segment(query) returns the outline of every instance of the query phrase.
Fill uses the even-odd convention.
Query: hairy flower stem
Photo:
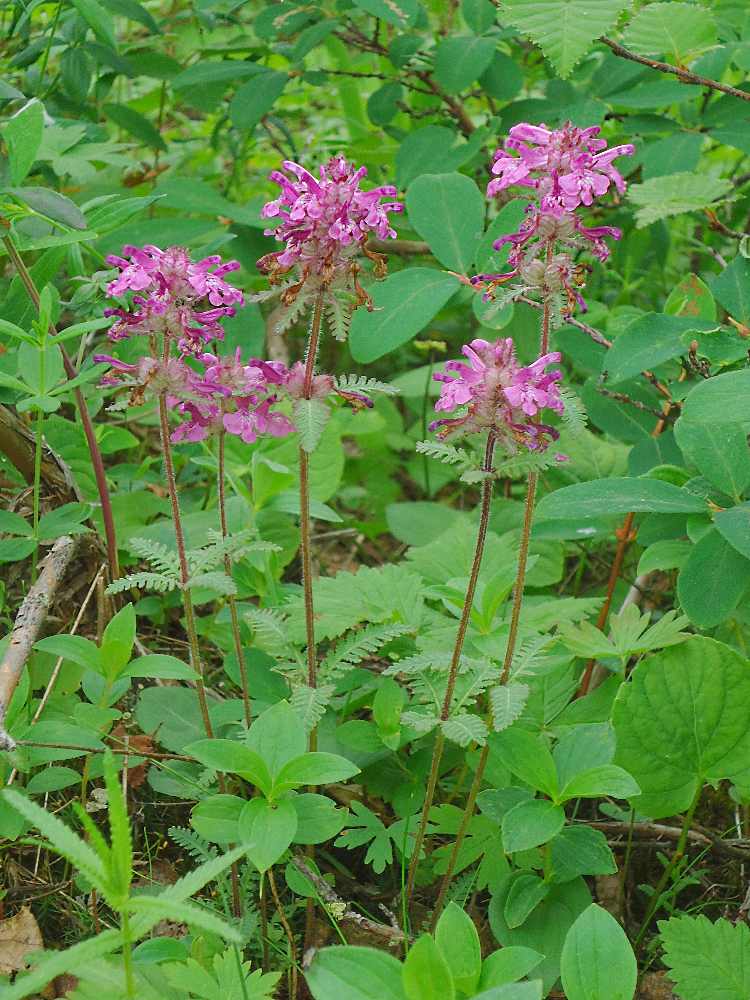
[[[441,723],[449,718],[461,656],[481,566],[490,514],[490,507],[494,483],[491,475],[495,441],[495,435],[489,431],[482,468],[488,474],[482,483],[481,509],[473,562],[450,665],[447,685],[440,716]],[[412,898],[416,873],[423,844],[431,806],[434,798],[445,740],[440,726],[435,739],[430,772],[423,806],[408,874],[406,890],[406,906],[410,904]]]
[[[247,669],[243,648],[236,602],[234,595],[230,594],[227,599],[231,618],[231,627],[240,676],[246,726],[250,726],[252,718]],[[226,539],[228,535],[226,508],[225,473],[225,432],[222,426],[219,432],[218,449],[218,468],[217,473],[218,505],[222,539]],[[224,557],[224,569],[227,576],[231,578],[231,558],[227,553]]]
[[[186,629],[189,644],[191,663],[198,676],[196,684],[201,714],[207,738],[213,738],[213,730],[208,709],[203,672],[191,593],[186,585],[190,575],[187,559],[184,535],[170,440],[166,394],[162,392],[159,396],[159,411],[161,442],[177,547]],[[168,342],[165,348],[165,362],[169,353]]]
[[[80,388],[74,388],[74,396],[87,444],[95,478],[103,520],[109,570],[111,580],[117,579],[120,575],[115,526],[104,464],[85,399]],[[31,301],[38,310],[40,303],[40,295],[33,278],[9,234],[4,234],[2,238],[2,242]],[[58,344],[66,376],[70,380],[74,379],[77,373],[73,364],[63,345]],[[54,337],[58,331],[51,322],[50,332]]]
[[[532,470],[528,476],[522,528],[510,626],[500,681],[504,686],[508,680],[516,646],[524,591],[534,507],[538,478],[537,470]],[[463,841],[475,810],[476,800],[480,790],[489,755],[489,741],[482,749],[461,822],[441,884],[433,912],[431,925],[433,930],[441,913]],[[546,353],[549,346],[551,311],[550,302],[544,301],[540,342],[540,354]],[[552,256],[552,245],[547,247],[547,260]]]
[[[304,598],[307,648],[307,683],[310,688],[317,687],[317,667],[315,639],[311,539],[309,471],[309,453],[300,445],[299,452],[300,478],[300,515],[302,578]],[[309,400],[312,396],[314,371],[318,350],[322,319],[324,292],[320,291],[315,301],[306,352],[303,391],[304,398]],[[314,751],[317,745],[317,731],[313,727],[309,739],[309,750]]]

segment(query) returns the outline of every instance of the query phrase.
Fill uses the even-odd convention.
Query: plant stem
[[[311,539],[309,472],[309,455],[301,445],[299,451],[300,479],[300,519],[302,570],[307,648],[307,683],[310,688],[317,687],[317,669],[315,639]],[[303,391],[304,398],[309,400],[312,396],[314,371],[319,342],[322,317],[324,292],[320,291],[315,302],[306,352]],[[314,727],[309,736],[309,749],[315,751],[317,744],[317,732]]]
[[[296,948],[293,933],[279,896],[272,868],[269,868],[267,872],[268,880],[277,910],[278,914],[288,940],[290,956],[290,981],[289,1000],[296,1000],[297,994],[297,967]]]
[[[246,663],[243,648],[236,602],[234,595],[229,594],[228,599],[232,632],[240,676],[246,726],[249,728],[252,720],[252,714]],[[218,504],[222,539],[226,539],[228,534],[226,510],[225,473],[225,433],[223,426],[219,432],[218,451]],[[224,567],[226,575],[231,578],[231,559],[228,554],[224,556]]]
[[[132,955],[132,938],[128,913],[124,911],[121,914],[121,929],[123,940],[122,954],[125,977],[126,997],[136,1000],[134,969]]]
[[[526,495],[510,626],[502,670],[499,683],[504,686],[508,680],[516,647],[523,597],[538,476],[536,469],[528,474]],[[461,822],[439,891],[432,918],[433,929],[441,913],[460,850],[473,814],[489,755],[489,741],[482,749]],[[540,355],[548,353],[551,313],[550,302],[544,301],[540,342]],[[546,259],[550,259],[553,247],[548,245]]]
[[[259,903],[262,950],[261,968],[264,973],[268,973],[270,966],[269,942],[268,933],[268,915],[267,896],[264,890],[265,875],[261,872],[259,888]]]
[[[49,38],[45,48],[39,70],[39,93],[41,94],[52,45],[54,41],[55,33],[57,29],[64,3],[62,0],[58,4],[51,24]]]
[[[40,512],[41,474],[43,443],[44,411],[39,408],[35,425],[34,479],[33,484],[33,528],[35,544],[32,559],[31,577],[32,583],[36,581],[39,549],[39,539],[38,535]]]
[[[214,736],[207,703],[203,671],[190,589],[186,585],[189,579],[189,573],[179,500],[176,483],[170,440],[166,394],[160,393],[159,401],[160,436],[177,546],[186,630],[189,642],[191,663],[198,676],[196,687],[205,731],[208,739]],[[169,352],[169,345],[165,337],[165,361]]]
[[[97,487],[103,520],[109,570],[111,580],[117,579],[120,575],[115,526],[104,464],[85,399],[80,388],[74,388],[74,395],[90,455]],[[9,232],[1,237],[4,246],[32,303],[38,310],[40,301],[39,293],[32,276],[15,246]],[[66,377],[70,380],[74,379],[77,373],[63,345],[59,344]],[[50,324],[50,332],[53,336],[58,334],[54,324]]]
[[[488,434],[482,470],[488,473],[482,484],[481,509],[473,562],[449,669],[447,685],[440,716],[441,724],[449,718],[461,656],[481,566],[490,513],[490,507],[494,483],[491,475],[495,441],[495,435],[491,430]],[[406,905],[410,904],[413,894],[416,872],[428,822],[429,812],[433,802],[444,745],[444,738],[441,725],[437,731],[426,792],[408,875],[406,891]]]
[[[692,820],[700,799],[703,786],[699,784],[697,791],[691,804],[685,815],[676,849],[658,882],[651,897],[649,905],[639,930],[633,942],[633,949],[636,954],[648,929],[651,920],[659,907],[662,895],[676,867],[684,856]]]

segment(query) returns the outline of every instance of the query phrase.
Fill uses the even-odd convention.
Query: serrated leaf
[[[688,212],[698,211],[708,207],[718,199],[728,194],[732,187],[731,180],[702,174],[682,172],[665,176],[652,178],[640,184],[632,185],[629,189],[629,198],[638,208],[636,215],[636,224],[639,229],[664,218]]]
[[[639,12],[627,27],[623,40],[625,46],[639,54],[666,57],[669,62],[682,66],[686,65],[694,58],[717,44],[716,24],[709,11],[691,3],[679,2],[651,3]]]
[[[521,683],[513,683],[505,685],[498,685],[489,692],[490,702],[492,709],[492,726],[494,731],[499,732],[507,728],[520,717],[530,694],[530,689],[528,685]]]
[[[628,682],[621,687],[613,708],[613,720],[617,737],[616,761],[634,777],[641,789],[641,795],[636,797],[637,808],[656,818],[685,811],[704,782],[724,779],[747,770],[750,762],[750,662],[729,647],[709,638],[694,636],[687,642],[647,658],[635,668]]]
[[[313,452],[319,442],[332,412],[326,403],[318,399],[300,399],[295,401],[293,409],[293,418],[295,426],[299,434],[301,447],[308,453]]]
[[[463,713],[442,722],[441,728],[446,738],[462,747],[468,747],[471,743],[475,742],[482,746],[486,743],[487,735],[487,726],[479,716],[467,713]]]
[[[607,33],[615,23],[619,14],[628,6],[628,0],[597,0],[596,4],[587,0],[504,0],[500,13],[501,19],[509,22],[538,45],[562,78],[567,77],[578,62],[587,52],[596,38]]]
[[[744,922],[733,924],[723,918],[713,923],[704,915],[692,916],[683,915],[673,917],[658,924],[664,948],[664,962],[670,970],[668,977],[676,984],[681,1000],[741,1000],[750,995],[750,930]]]

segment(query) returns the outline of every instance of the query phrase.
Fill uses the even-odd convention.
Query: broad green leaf
[[[114,13],[122,16],[141,24],[155,35],[160,33],[160,29],[158,23],[147,9],[135,0],[103,0],[104,4]],[[141,71],[140,56],[139,54],[138,70]]]
[[[475,258],[484,223],[485,200],[474,182],[464,175],[457,173],[442,174],[425,174],[415,180],[408,189],[406,203],[410,222],[419,234],[427,242],[438,261],[449,269],[466,274]]]
[[[628,192],[630,200],[637,206],[636,217],[636,225],[640,228],[674,215],[701,210],[710,206],[713,202],[729,193],[732,187],[731,181],[704,174],[681,172],[650,179],[640,184],[632,185]]]
[[[210,842],[225,845],[236,843],[238,839],[238,827],[239,817],[246,803],[243,799],[238,796],[221,793],[216,795],[210,795],[199,802],[192,811],[190,822],[198,834]]]
[[[456,987],[469,995],[474,992],[478,984],[482,967],[481,947],[479,936],[474,922],[468,914],[455,903],[451,901],[444,910],[435,928],[435,943],[446,960]]]
[[[531,948],[511,945],[493,952],[484,959],[479,987],[483,991],[491,988],[513,983],[531,973],[543,959],[543,955]]]
[[[305,975],[306,982],[315,1000],[331,1000],[335,997],[350,1000],[406,1000],[401,977],[401,965],[395,957],[381,950],[358,946],[333,946],[318,951]]]
[[[643,660],[620,689],[613,708],[613,720],[617,736],[616,760],[638,781],[642,793],[634,799],[635,807],[654,818],[685,811],[704,782],[721,780],[745,771],[750,763],[750,662],[729,647],[709,638],[695,636],[680,646],[670,648]]]
[[[681,1000],[741,1000],[750,995],[750,930],[745,922],[733,923],[723,918],[713,923],[704,915],[693,916],[677,915],[658,924],[664,949],[663,961],[669,969],[668,976],[676,985]]]
[[[297,828],[297,814],[291,799],[285,799],[273,805],[262,799],[256,798],[247,803],[240,814],[238,826],[240,838],[248,856],[260,872],[265,872],[279,860],[293,841]]]
[[[151,148],[166,151],[167,147],[158,130],[146,117],[139,112],[123,104],[108,103],[103,106],[104,113],[121,128]]]
[[[732,613],[750,583],[750,561],[739,553],[734,543],[730,544],[717,526],[704,533],[694,546],[680,572],[677,591],[681,608],[694,623],[703,628],[711,628],[723,621]],[[737,525],[740,518],[729,521],[730,526]],[[727,531],[727,521],[722,521],[723,528]]]
[[[274,795],[281,790],[305,784],[313,785],[328,784],[348,779],[359,773],[359,769],[346,758],[336,754],[317,752],[312,752],[300,755],[287,762],[276,774],[274,782]]]
[[[717,512],[714,519],[715,526],[722,536],[741,554],[750,561],[750,503],[745,503],[728,509]]]
[[[100,651],[101,661],[107,675],[113,679],[117,677],[129,662],[136,636],[136,620],[135,613],[132,603],[128,603],[110,620],[103,633]]]
[[[298,816],[298,823],[294,838],[294,843],[305,844],[315,844],[331,840],[339,834],[347,821],[349,814],[346,809],[336,807],[335,802],[327,796],[306,792],[293,796],[292,803]]]
[[[613,874],[618,870],[617,863],[603,833],[586,825],[569,825],[564,827],[551,843],[551,859],[554,883],[563,883],[583,875],[587,876]]]
[[[49,188],[30,186],[7,188],[9,192],[35,212],[52,221],[74,229],[86,231],[88,227],[84,216],[76,204],[65,196]]]
[[[543,992],[543,986],[541,980],[535,980],[530,982],[515,983],[491,988],[474,996],[473,1000],[542,1000]]]
[[[34,538],[24,538],[14,537],[0,540],[0,563],[8,563],[17,562],[24,559],[33,552],[37,544]]]
[[[594,798],[604,796],[610,796],[616,798],[629,798],[637,794],[640,790],[638,785],[632,777],[623,769],[613,764],[602,764],[584,771],[576,775],[565,785],[560,794],[560,801],[564,802],[574,798]]]
[[[537,791],[554,796],[557,792],[557,771],[551,754],[539,736],[514,726],[500,733],[493,733],[488,741],[491,748],[514,774]]]
[[[229,111],[232,122],[239,128],[253,129],[270,110],[281,95],[289,79],[288,73],[272,70],[268,70],[254,76],[238,89],[231,101]]]
[[[114,28],[113,19],[97,0],[72,0],[73,5],[84,20],[92,30],[97,39],[110,49],[117,51],[117,43]]]
[[[536,515],[539,520],[556,519],[573,519],[578,520],[603,516],[624,514],[629,512],[678,513],[707,513],[707,507],[704,500],[670,483],[659,480],[646,478],[614,478],[578,483],[565,487],[543,497],[538,506]]]
[[[665,56],[669,62],[682,66],[687,65],[695,56],[717,45],[716,24],[709,11],[691,3],[679,2],[651,3],[639,12],[629,24],[623,38],[626,47],[642,55]]]
[[[750,448],[748,448],[747,435],[740,424],[713,424],[679,419],[674,427],[675,438],[685,458],[699,469],[701,474],[718,489],[738,501],[750,483]]]
[[[131,661],[128,667],[120,676],[131,678],[152,678],[194,680],[198,676],[195,670],[189,666],[183,661],[173,656],[165,654],[146,654]]]
[[[438,270],[429,268],[408,268],[391,275],[373,288],[373,298],[376,311],[357,310],[353,317],[350,334],[350,348],[355,362],[368,363],[384,356],[413,338],[428,324],[459,288],[459,280]]]
[[[611,914],[601,907],[592,903],[576,920],[567,935],[561,958],[561,976],[567,1000],[633,1000],[638,973],[636,959],[624,930]]]
[[[709,379],[701,380],[687,395],[684,401],[681,420],[692,423],[732,424],[741,423],[750,423],[750,370],[741,370],[717,375]]]
[[[80,784],[81,774],[71,768],[62,766],[51,766],[34,774],[25,787],[29,795],[36,795],[61,790],[76,784]]]
[[[548,895],[534,910],[522,926],[510,929],[504,919],[504,908],[512,877],[504,879],[493,893],[489,909],[489,917],[492,930],[499,943],[505,946],[523,946],[534,950],[544,957],[533,971],[533,977],[543,980],[545,996],[558,979],[560,973],[559,960],[568,930],[576,918],[591,902],[591,895],[583,879],[578,878],[560,885],[553,885]]]
[[[616,384],[634,377],[644,370],[654,368],[665,361],[687,353],[683,336],[689,332],[716,328],[716,324],[695,319],[648,312],[631,323],[616,339],[604,358],[603,365],[609,383]]]
[[[403,966],[402,975],[404,991],[408,1000],[455,1000],[455,987],[448,963],[431,936],[425,933],[411,946]]]
[[[661,541],[657,541],[648,546],[640,557],[637,570],[638,575],[649,573],[656,569],[666,570],[675,568],[680,570],[684,565],[692,549],[692,545],[689,541],[677,539],[666,539]]]
[[[413,26],[417,18],[419,9],[418,0],[353,0],[356,7],[401,29]]]
[[[490,0],[461,0],[461,12],[464,20],[469,28],[476,34],[481,35],[495,24],[496,12]]]
[[[546,745],[540,737],[517,727],[512,727],[502,732],[491,735],[488,742],[491,748],[514,774],[533,788],[551,796],[557,795],[558,787],[557,771],[554,760]]]
[[[8,151],[10,180],[13,185],[20,185],[33,165],[42,140],[44,120],[44,108],[40,101],[35,99],[30,101],[19,111],[8,120],[2,132]]]
[[[223,739],[207,739],[188,744],[185,748],[185,752],[206,766],[220,772],[237,773],[260,788],[266,796],[270,794],[272,785],[272,777],[266,762],[259,753],[235,741]]]
[[[562,78],[569,76],[573,68],[590,49],[595,39],[609,31],[615,23],[619,14],[627,5],[627,0],[599,0],[595,5],[585,0],[505,0],[503,7],[503,19],[515,27],[539,46]]]
[[[508,927],[513,928],[521,926],[536,907],[549,893],[551,885],[535,874],[527,872],[518,872],[512,883],[505,901],[504,916]]]
[[[34,648],[68,660],[98,672],[102,671],[102,666],[100,652],[95,643],[81,636],[75,635],[59,634],[41,639],[34,644]]]
[[[435,51],[434,71],[436,80],[449,94],[457,94],[464,90],[484,73],[492,61],[496,45],[495,37],[471,35],[454,35],[440,41]]]
[[[664,305],[664,313],[672,315],[704,320],[712,322],[717,319],[716,303],[709,287],[698,275],[688,274],[671,291]]]
[[[435,125],[428,125],[407,134],[395,156],[396,182],[399,188],[407,188],[414,179],[425,173],[442,173],[454,170],[461,166],[479,151],[482,139],[482,130],[477,130],[469,142],[465,141],[452,130],[443,126]]]
[[[563,809],[547,800],[534,799],[526,802],[522,802],[515,806],[504,816],[502,824],[502,835],[504,848],[507,853],[526,850],[547,843],[561,830],[565,822],[565,814]]]
[[[271,774],[275,778],[286,763],[306,752],[307,742],[305,732],[299,724],[299,718],[287,701],[280,701],[273,705],[260,715],[253,723],[246,738],[246,744],[264,760]]]
[[[710,288],[718,301],[734,319],[746,325],[750,323],[750,259],[738,254],[730,264],[716,277],[710,283]]]

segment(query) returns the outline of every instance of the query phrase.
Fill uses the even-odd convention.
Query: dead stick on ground
[[[3,726],[8,706],[34,644],[45,621],[56,592],[78,547],[81,536],[62,536],[54,544],[42,564],[38,578],[27,594],[17,614],[6,653],[0,665],[0,749],[11,750],[16,745]]]

